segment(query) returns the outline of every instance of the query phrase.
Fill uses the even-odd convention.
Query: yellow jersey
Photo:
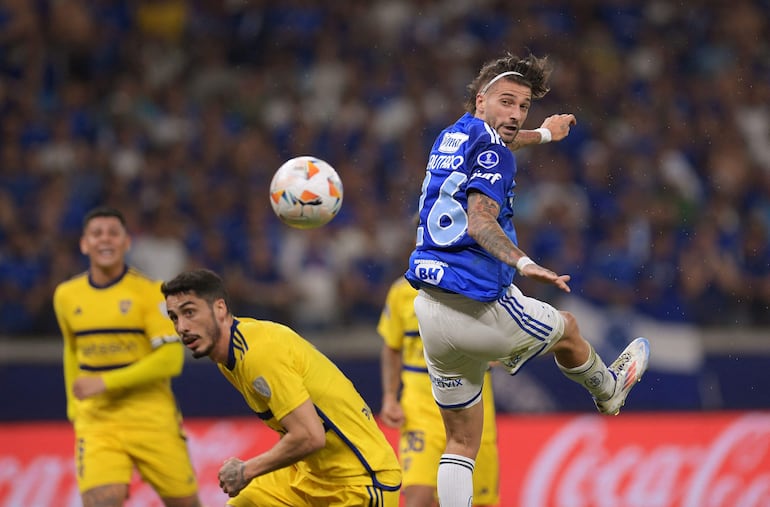
[[[438,409],[435,405],[431,392],[431,385],[423,351],[423,346],[419,331],[418,322],[414,309],[414,302],[417,292],[403,277],[393,283],[387,295],[384,307],[378,325],[377,330],[387,346],[391,349],[401,351],[402,363],[402,396],[412,397],[412,393],[420,395],[420,399],[414,400],[418,404],[428,401],[438,416]],[[405,404],[402,397],[405,411],[413,404]]]
[[[324,355],[309,342],[288,327],[274,322],[247,318],[236,318],[232,326],[229,358],[227,364],[218,364],[220,371],[243,396],[246,402],[269,427],[281,434],[285,432],[280,420],[307,400],[311,400],[326,431],[326,445],[296,464],[299,470],[322,483],[360,485],[372,484],[386,491],[396,491],[400,486],[401,472],[394,451],[379,427],[371,411],[350,380]]]
[[[179,374],[184,357],[184,350],[167,315],[159,281],[151,280],[133,268],[126,267],[123,275],[109,285],[101,287],[93,284],[86,272],[60,284],[55,290],[53,300],[55,312],[64,339],[64,365],[68,417],[79,427],[95,424],[113,424],[147,427],[155,427],[159,424],[177,423],[180,418],[170,384],[170,377]],[[101,374],[108,389],[105,393],[80,401],[72,394],[72,386],[76,376]],[[142,367],[137,362],[149,355],[162,344],[164,349],[163,356],[158,355],[154,365],[145,361]],[[173,371],[165,372],[166,366]]]

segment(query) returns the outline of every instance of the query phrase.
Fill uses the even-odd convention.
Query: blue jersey
[[[497,220],[506,235],[516,244],[517,240],[512,218],[516,168],[515,158],[496,131],[482,120],[466,113],[453,125],[441,132],[431,149],[419,204],[419,224],[417,229],[416,248],[411,254],[409,268],[405,276],[416,287],[427,285],[436,286],[481,301],[492,301],[501,296],[504,288],[512,283],[515,268],[500,261],[480,246],[468,233],[467,199],[469,190],[479,191],[498,203],[500,210]]]

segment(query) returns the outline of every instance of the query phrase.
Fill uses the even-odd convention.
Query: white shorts
[[[534,357],[545,353],[563,336],[564,320],[560,312],[547,303],[524,295],[515,285],[510,285],[500,300],[489,302],[480,302],[461,295],[432,288],[421,289],[414,303],[428,369],[432,382],[433,395],[438,405],[444,408],[458,408],[469,407],[480,401],[484,375],[490,361],[499,361],[511,374],[515,374],[522,365]]]

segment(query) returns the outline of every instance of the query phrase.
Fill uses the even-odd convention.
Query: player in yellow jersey
[[[76,475],[84,507],[119,507],[125,503],[134,466],[143,479],[153,487],[167,507],[200,507],[197,482],[190,459],[170,379],[182,373],[184,350],[165,311],[165,304],[159,289],[160,282],[151,280],[126,265],[125,256],[130,246],[130,238],[123,215],[116,209],[102,207],[90,211],[85,217],[80,249],[89,259],[88,271],[60,284],[54,292],[54,308],[64,340],[63,358],[68,417],[75,429],[75,455]]]
[[[379,427],[369,408],[349,379],[324,355],[290,328],[275,322],[233,316],[230,310],[229,297],[219,276],[208,269],[184,272],[161,286],[166,299],[168,313],[181,339],[196,358],[207,356],[215,362],[222,373],[243,396],[250,408],[271,428],[281,435],[280,440],[267,452],[243,460],[233,457],[225,461],[218,474],[221,488],[232,498],[227,504],[236,507],[257,506],[262,507],[283,506],[302,507],[351,506],[398,507],[401,472],[395,453]]]
[[[442,418],[433,397],[413,303],[418,292],[403,277],[393,283],[388,293],[377,329],[384,342],[381,354],[383,393],[381,418],[386,425],[400,429],[399,456],[403,472],[402,492],[405,500],[405,507],[433,507],[438,505],[436,494],[437,480],[436,472],[446,444]],[[499,504],[499,467],[494,402],[489,371],[485,379],[482,394],[484,405],[484,425],[481,445],[473,475],[474,493],[474,506],[490,506]]]

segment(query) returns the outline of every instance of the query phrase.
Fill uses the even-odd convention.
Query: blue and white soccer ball
[[[299,156],[286,161],[274,174],[270,187],[270,202],[275,213],[286,225],[301,229],[310,229],[325,225],[335,217],[341,208],[343,197],[343,185],[335,169],[325,161],[311,156]]]

